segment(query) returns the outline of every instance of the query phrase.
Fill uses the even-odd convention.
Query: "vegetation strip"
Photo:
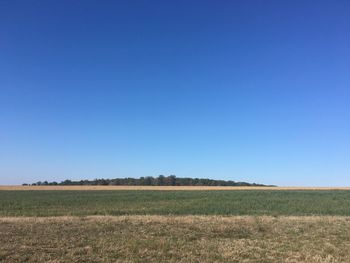
[[[35,190],[42,191],[53,190],[60,191],[58,190],[67,191],[97,191],[95,190],[101,191],[105,190],[107,191],[116,190],[114,191],[123,190],[121,191],[129,190],[140,191],[138,190],[167,191],[209,191],[228,190],[232,191],[237,190],[254,190],[283,191],[288,190],[292,191],[299,190],[307,190],[311,191],[314,190],[318,191],[325,190],[323,191],[336,190],[350,190],[350,187],[288,187],[246,186],[139,186],[129,185],[131,186],[123,185],[115,186],[107,185],[109,186],[95,185],[69,185],[65,186],[61,185],[46,185],[34,186],[30,185],[26,186],[0,186],[0,191],[37,191]]]
[[[145,186],[265,186],[261,184],[242,182],[237,182],[230,180],[218,180],[214,179],[194,178],[180,178],[173,175],[168,176],[160,175],[157,177],[153,177],[127,178],[103,179],[85,180],[73,181],[68,179],[64,181],[60,182],[48,182],[48,181],[32,183],[31,185],[37,186],[48,185],[82,185],[80,186],[89,185],[94,185],[92,186],[101,185],[108,186],[108,185]],[[29,184],[22,184],[27,186]]]
[[[298,190],[290,191],[261,191],[255,190],[241,191],[126,191],[0,191],[0,216],[77,216],[100,215],[228,215],[287,215],[291,216],[326,215],[350,216],[350,191],[341,190],[317,191]]]
[[[243,221],[261,220],[266,222],[283,221],[317,222],[321,221],[324,222],[336,222],[341,221],[350,223],[350,216],[247,216],[230,216],[196,215],[186,215],[182,216],[166,215],[123,215],[119,216],[99,215],[96,216],[92,215],[90,216],[62,216],[40,217],[20,217],[16,216],[12,217],[0,217],[0,222],[30,222],[34,223],[74,221],[89,222],[87,221],[96,222],[122,222],[126,221],[139,222],[179,222],[185,223],[208,222],[213,222],[213,221],[225,223],[231,223]]]

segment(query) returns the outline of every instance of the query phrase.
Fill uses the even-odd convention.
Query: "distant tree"
[[[157,178],[151,177],[140,177],[139,179],[133,178],[98,179],[90,180],[83,180],[77,181],[65,180],[59,183],[55,182],[40,181],[32,184],[33,186],[38,185],[101,185],[154,185],[165,186],[163,185],[172,186],[176,185],[179,186],[265,186],[261,184],[252,184],[244,182],[236,182],[231,180],[227,181],[223,180],[216,180],[200,178],[178,178],[174,175],[166,176],[160,174]]]
[[[163,175],[159,175],[157,179],[157,185],[161,186],[165,185],[165,176]]]
[[[100,179],[98,184],[101,185],[107,185],[110,183],[108,181],[104,179]]]
[[[176,185],[176,176],[175,175],[171,175],[167,178],[169,178],[169,185],[174,186]]]
[[[144,185],[149,185],[149,186],[153,184],[153,177],[149,177],[149,176],[145,178],[144,181]]]
[[[72,181],[67,179],[67,180],[64,181],[59,184],[63,185],[73,185],[73,182]]]

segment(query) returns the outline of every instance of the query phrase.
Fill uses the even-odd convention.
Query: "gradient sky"
[[[83,179],[152,176],[174,174],[180,177],[196,177],[242,181],[289,186],[350,186],[350,1],[333,0],[325,1],[142,1],[24,1],[6,0],[0,2],[0,184],[20,184],[46,180]]]

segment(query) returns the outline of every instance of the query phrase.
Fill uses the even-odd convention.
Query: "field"
[[[258,217],[187,216],[183,217],[163,216],[122,216],[120,217],[69,217],[43,218],[6,218],[0,219],[0,234],[1,246],[0,259],[9,262],[129,262],[350,262],[350,219],[339,217]]]
[[[61,216],[116,215],[273,215],[333,215],[350,216],[350,191],[342,190],[334,190],[330,191],[320,190],[307,191],[305,190],[283,191],[258,190],[236,191],[149,191],[130,191],[126,190],[116,191],[49,191],[0,191],[0,216]]]
[[[234,191],[249,190],[269,190],[273,191],[286,190],[344,190],[350,190],[350,187],[281,187],[259,186],[140,186],[124,185],[114,186],[110,185],[106,186],[98,185],[88,185],[82,186],[78,185],[74,186],[75,185],[64,186],[60,185],[40,186],[0,186],[0,191],[4,190],[8,191],[13,190],[19,191],[20,190],[28,191],[29,190],[33,191],[52,190],[62,190],[87,191],[96,190],[100,191],[105,190],[109,191],[112,190],[148,190],[167,191],[171,190],[182,191],[200,191],[207,190],[205,191],[226,190]]]
[[[158,191],[127,189],[117,191],[109,189],[103,190],[90,189],[90,191],[74,190],[68,187],[64,191],[36,190],[1,189],[0,194],[0,261],[7,262],[350,262],[350,191],[343,189],[315,189],[311,190],[301,189],[240,189],[240,191],[224,190],[195,190],[179,191],[158,189]]]

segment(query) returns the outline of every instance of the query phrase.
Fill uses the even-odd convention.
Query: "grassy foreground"
[[[0,191],[0,262],[312,262],[350,262],[350,190],[279,190],[201,191],[151,191],[147,190],[93,191],[50,191],[46,190],[24,191]]]
[[[121,216],[117,217],[85,217],[27,218],[0,218],[0,261],[9,262],[310,262],[350,262],[350,218],[344,217],[271,217],[261,216],[257,217],[185,216],[179,217],[173,216]]]
[[[239,191],[0,191],[0,216],[62,216],[73,215],[77,216],[98,215],[273,215],[331,215],[350,216],[350,191],[342,190],[336,190],[308,191],[304,190],[292,191],[272,191],[266,190],[262,191],[252,190],[246,191]]]

